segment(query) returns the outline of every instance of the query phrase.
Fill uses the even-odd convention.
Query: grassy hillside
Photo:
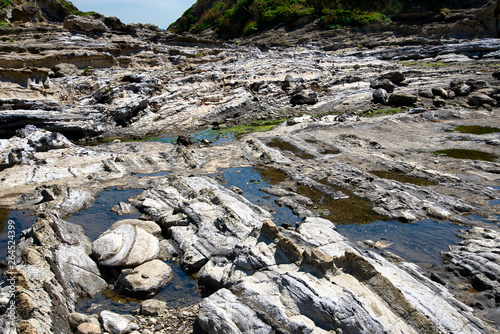
[[[199,0],[183,14],[181,18],[171,25],[169,29],[179,33],[188,31],[194,34],[209,28],[214,28],[222,37],[232,37],[248,35],[282,23],[286,25],[300,25],[319,18],[325,29],[332,29],[344,26],[357,26],[375,22],[390,21],[391,15],[407,11],[410,7],[421,6],[428,10],[439,11],[447,6],[453,5],[462,1],[429,0],[321,0]]]

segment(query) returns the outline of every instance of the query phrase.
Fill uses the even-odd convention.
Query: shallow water
[[[166,261],[173,271],[173,279],[161,290],[154,296],[145,299],[154,298],[166,302],[168,307],[181,307],[191,305],[197,303],[201,300],[196,281],[185,274],[180,266],[171,261]],[[88,314],[96,314],[103,310],[109,310],[118,313],[124,314],[140,308],[140,304],[144,299],[133,298],[112,290],[105,289],[94,298],[90,299],[80,300],[77,305],[77,312]]]
[[[66,220],[69,222],[83,226],[86,234],[92,241],[96,240],[100,234],[104,232],[114,223],[119,220],[126,219],[138,219],[141,213],[137,212],[130,215],[118,215],[112,212],[111,208],[120,202],[127,202],[127,198],[140,194],[143,189],[120,189],[113,188],[99,194],[93,206],[78,213]],[[177,307],[189,305],[199,302],[201,298],[198,292],[196,281],[189,277],[184,273],[179,265],[167,260],[174,273],[174,278],[169,284],[157,293],[154,298],[167,302],[168,307]],[[79,312],[90,313],[95,313],[105,309],[120,313],[127,313],[139,307],[141,300],[123,295],[110,290],[104,290],[93,299],[79,300],[78,307]],[[139,177],[168,175],[170,172],[163,172],[140,175],[135,175]]]
[[[375,175],[381,178],[384,178],[393,180],[405,183],[409,183],[411,184],[425,186],[432,185],[436,185],[437,183],[426,179],[417,177],[409,176],[406,174],[401,172],[389,171],[375,170],[373,171],[369,171],[370,173]]]
[[[487,126],[469,125],[458,125],[451,129],[444,130],[447,132],[455,132],[473,134],[479,135],[495,133],[500,132],[500,128]]]
[[[462,149],[447,149],[441,150],[431,152],[438,155],[446,156],[458,159],[479,160],[494,162],[498,160],[497,156],[493,154],[476,150]]]
[[[410,262],[432,264],[442,264],[441,251],[448,251],[448,245],[456,245],[461,239],[456,236],[464,227],[454,225],[448,222],[439,222],[429,219],[409,224],[405,224],[395,221],[375,221],[369,224],[360,224],[338,225],[337,228],[338,232],[344,235],[352,242],[360,241],[368,239],[374,241],[381,240],[390,246],[382,250],[388,250]]]
[[[14,222],[13,226],[15,227],[15,241],[19,238],[22,231],[29,228],[36,221],[37,217],[32,215],[27,211],[18,211],[12,210],[0,209],[0,232],[1,230],[0,239],[0,263],[2,264],[2,268],[4,267],[8,249],[9,244],[8,230],[9,220]],[[2,273],[0,273],[0,285],[4,278],[2,269]]]
[[[319,191],[303,186],[299,188],[301,195],[310,196],[320,210],[328,209],[333,214],[322,217],[332,221],[336,224],[339,232],[354,242],[369,239],[376,241],[383,239],[390,246],[384,249],[392,252],[408,261],[423,264],[443,264],[439,252],[448,250],[448,245],[456,245],[461,239],[456,236],[464,227],[454,225],[448,222],[439,222],[429,219],[410,224],[406,224],[396,221],[389,221],[372,212],[368,201],[357,197],[345,189],[336,189],[350,196],[346,199],[332,200]],[[273,222],[279,226],[285,223],[294,226],[302,220],[287,208],[278,206],[275,201],[278,197],[268,195],[259,189],[283,182],[288,177],[282,171],[267,167],[261,168],[243,167],[245,168],[232,168],[221,170],[227,188],[233,185],[243,190],[243,196],[253,203],[276,211],[273,215]]]
[[[140,213],[136,212],[130,215],[124,215],[120,216],[110,210],[112,207],[120,202],[127,202],[127,198],[141,193],[143,189],[126,189],[120,190],[114,188],[101,192],[96,199],[93,206],[81,211],[65,220],[83,227],[86,234],[92,241],[96,240],[100,234],[107,230],[114,222],[124,219],[134,219],[139,218]]]
[[[282,151],[287,151],[292,153],[296,156],[302,159],[306,159],[306,160],[315,158],[314,157],[314,156],[304,151],[289,143],[278,138],[273,138],[270,142],[266,143],[267,146],[280,149]]]
[[[221,169],[222,175],[226,183],[225,187],[235,186],[239,188],[243,191],[243,196],[252,203],[261,207],[262,207],[273,214],[273,221],[276,225],[280,226],[285,223],[295,226],[297,222],[301,222],[301,218],[297,217],[289,208],[279,206],[274,202],[278,197],[266,193],[259,189],[263,188],[270,187],[273,183],[286,177],[284,174],[272,173],[268,170],[266,174],[261,168],[261,170],[251,167],[242,167],[238,168],[233,168]],[[263,173],[265,175],[260,175],[259,171]]]

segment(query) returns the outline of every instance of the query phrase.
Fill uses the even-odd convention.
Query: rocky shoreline
[[[39,24],[1,30],[0,154],[1,208],[32,210],[38,219],[29,230],[17,231],[16,268],[7,272],[16,279],[16,322],[2,329],[8,333],[44,333],[292,333],[399,333],[497,333],[500,327],[498,309],[500,297],[499,216],[500,132],[498,63],[500,44],[496,39],[467,40],[388,36],[386,31],[362,35],[373,43],[352,44],[359,31],[329,39],[286,45],[239,45],[158,31],[152,27],[111,25],[110,20],[66,18],[64,25]],[[389,220],[409,224],[427,219],[452,223],[464,228],[459,245],[444,245],[442,265],[422,269],[371,240],[354,243],[337,231],[337,225]],[[64,220],[92,205],[101,191],[111,187],[142,189],[141,193],[116,207],[116,211],[137,209],[140,219],[117,219],[95,241],[88,238],[83,227]],[[198,304],[173,309],[153,296],[168,283],[172,271],[164,261],[176,261],[186,273],[195,276],[203,300]],[[133,315],[120,315],[105,309],[93,315],[77,313],[78,300],[93,297],[105,288],[145,299]],[[262,202],[250,200],[246,191],[222,182],[221,169],[253,166],[270,185],[262,188]],[[275,199],[274,205],[290,209],[297,221],[282,222],[273,215],[273,205],[260,205],[266,197]],[[217,139],[198,139],[190,134],[211,128]],[[234,131],[234,124],[251,132],[217,142]],[[8,291],[2,289],[0,311],[10,303]],[[253,132],[255,124],[271,124],[266,132]]]

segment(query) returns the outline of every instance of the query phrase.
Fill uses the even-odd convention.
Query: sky
[[[166,29],[172,23],[178,19],[183,13],[186,10],[194,4],[197,0],[70,0],[80,11],[94,11],[106,16],[112,17],[113,16],[118,17],[124,24],[135,23],[151,23],[162,29]]]

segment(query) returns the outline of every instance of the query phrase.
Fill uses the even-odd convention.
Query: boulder
[[[132,269],[123,269],[118,279],[117,284],[124,289],[133,295],[146,296],[152,296],[159,290],[168,284],[173,277],[173,273],[170,267],[165,262],[155,259]]]
[[[80,75],[80,71],[76,66],[76,65],[69,63],[60,63],[52,67],[52,71],[54,72],[54,76],[57,78],[62,77],[75,76]]]
[[[417,97],[417,96],[411,93],[407,92],[396,92],[392,94],[391,94],[388,101],[388,104],[398,106],[413,106],[416,102],[418,98]]]
[[[388,99],[388,94],[386,90],[382,88],[379,88],[375,90],[373,94],[373,98],[374,102],[379,103],[386,104]]]
[[[193,143],[189,135],[179,135],[176,142],[178,145],[187,146],[192,145]]]
[[[72,15],[65,17],[63,23],[63,27],[71,32],[99,33],[103,33],[109,31],[108,27],[100,20],[89,16],[89,17]]]
[[[146,316],[158,316],[162,314],[167,310],[167,306],[165,302],[155,299],[150,299],[143,301],[141,304],[140,314]]]
[[[427,88],[423,88],[419,90],[418,95],[425,98],[433,98],[434,96],[434,95],[431,89]]]
[[[388,79],[383,79],[381,80],[375,80],[375,81],[371,83],[370,87],[376,89],[377,89],[381,88],[390,93],[392,93],[396,87],[397,86]]]
[[[159,252],[159,241],[156,237],[139,227],[128,224],[124,224],[114,229],[104,232],[92,245],[92,251],[97,260],[100,265],[109,266],[136,266],[156,258]]]
[[[434,87],[431,89],[434,96],[442,97],[443,98],[447,99],[448,97],[448,93],[444,88],[440,87]]]
[[[90,318],[88,315],[80,313],[75,313],[77,312],[69,314],[68,320],[71,328],[74,332],[78,326],[83,323],[87,323],[90,322]]]
[[[101,328],[98,324],[91,322],[87,322],[80,324],[76,329],[75,333],[78,334],[100,334],[102,333]]]
[[[393,83],[398,85],[402,83],[405,79],[405,75],[402,73],[398,71],[394,71],[386,73],[379,77],[379,80],[387,79],[389,80]]]
[[[130,315],[123,315],[115,313],[110,311],[105,310],[100,313],[100,319],[104,330],[112,334],[126,334],[139,329],[137,324],[138,322],[136,318]]]
[[[120,216],[121,215],[129,215],[135,213],[136,211],[135,207],[134,207],[129,203],[123,202],[119,202],[119,203],[111,208],[111,211],[115,213]]]
[[[313,105],[317,103],[318,102],[318,98],[316,93],[311,91],[311,92],[307,90],[302,90],[292,95],[290,102],[293,106],[298,105]]]
[[[493,107],[497,105],[497,104],[496,100],[483,93],[477,92],[475,92],[469,96],[468,102],[470,106],[480,107],[488,105],[488,106]]]
[[[436,107],[441,107],[445,106],[446,103],[444,99],[438,96],[433,99],[433,105]]]

